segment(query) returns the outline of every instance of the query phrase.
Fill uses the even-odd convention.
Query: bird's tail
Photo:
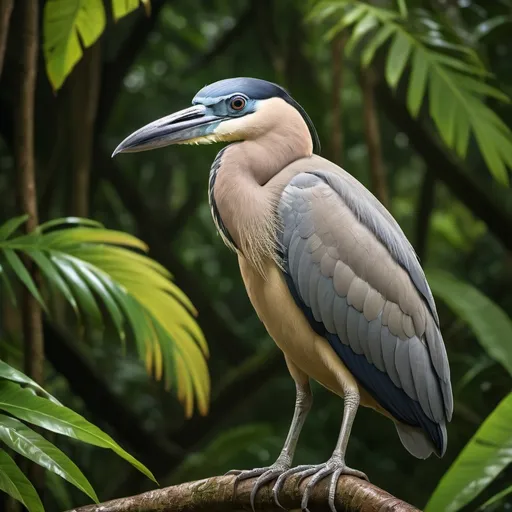
[[[443,455],[446,448],[447,436],[445,425],[439,425],[443,442],[443,449],[442,454],[437,450],[429,436],[423,429],[396,422],[395,425],[401,441],[405,448],[414,456],[421,459],[427,459],[433,452],[439,457]]]

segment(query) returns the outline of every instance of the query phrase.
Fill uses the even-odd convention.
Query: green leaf
[[[79,308],[85,318],[95,327],[99,329],[103,328],[103,319],[102,314],[94,297],[87,284],[77,272],[73,264],[69,257],[58,255],[52,255],[51,260],[63,275],[67,283],[72,290],[74,296],[78,302]]]
[[[6,271],[0,262],[0,277],[1,277],[4,284],[4,288],[9,299],[11,303],[15,306],[16,306],[17,302],[17,298],[10,281]]]
[[[484,510],[491,505],[500,501],[509,495],[512,494],[512,485],[499,492],[489,499],[482,505],[479,508],[479,510]]]
[[[501,308],[469,283],[457,280],[454,276],[440,270],[429,270],[427,273],[428,281],[433,293],[449,306],[472,330],[475,334],[477,339],[489,356],[504,366],[512,376],[512,345],[510,341],[512,337],[512,321]]]
[[[167,269],[144,254],[149,249],[142,241],[129,234],[97,227],[94,221],[76,218],[64,218],[46,223],[36,232],[0,242],[0,251],[18,252],[32,258],[49,286],[55,288],[77,312],[79,321],[83,320],[102,330],[104,326],[103,310],[110,316],[122,342],[125,337],[125,323],[131,327],[139,355],[146,363],[146,368],[157,380],[164,377],[167,389],[173,380],[180,383],[179,399],[187,404],[187,414],[191,413],[195,399],[200,413],[206,414],[208,407],[210,384],[206,360],[208,349],[204,335],[194,318],[197,312],[187,296],[173,283],[171,274]]]
[[[363,67],[367,67],[371,62],[376,52],[385,42],[393,33],[393,27],[389,25],[383,25],[375,35],[370,40],[364,49],[362,53],[361,60]]]
[[[48,470],[57,474],[72,484],[90,497],[96,502],[99,502],[96,494],[90,483],[77,466],[59,449],[40,435],[16,419],[0,414],[0,439],[10,448],[25,457],[40,465]]]
[[[0,489],[8,494],[15,499],[20,502],[27,508],[29,512],[44,512],[44,508],[36,491],[28,479],[18,467],[14,461],[5,451],[0,449]]]
[[[397,0],[398,5],[400,14],[403,18],[407,18],[408,11],[407,8],[406,1],[404,0]]]
[[[409,86],[407,92],[407,106],[413,117],[417,116],[424,99],[428,78],[428,65],[422,50],[417,50],[414,54],[412,58],[411,74]]]
[[[345,48],[345,52],[349,57],[353,50],[362,37],[372,30],[374,28],[378,26],[378,21],[374,16],[370,15],[363,18],[357,23],[352,31],[351,37],[347,42]]]
[[[512,430],[510,426],[510,418],[512,418],[512,393],[509,393],[487,418],[450,467],[441,480],[425,508],[425,512],[456,512],[475,498],[481,491],[487,487],[506,466],[512,462]]]
[[[112,319],[121,340],[125,341],[125,335],[123,327],[123,316],[116,302],[102,280],[89,266],[77,259],[75,259],[72,264],[90,288],[99,297],[109,313]]]
[[[387,81],[392,88],[396,87],[403,73],[412,49],[410,42],[407,36],[400,32],[397,32],[394,38],[390,48],[386,64],[386,68],[385,72]]]
[[[65,217],[63,218],[59,218],[48,221],[39,225],[37,229],[41,232],[57,227],[59,228],[73,226],[86,226],[96,228],[105,228],[101,223],[94,220],[80,217]]]
[[[62,479],[54,473],[50,472],[46,474],[45,482],[46,488],[49,490],[55,501],[60,511],[61,510],[69,510],[73,508],[73,500],[70,491],[68,487]]]
[[[70,304],[77,315],[79,314],[78,305],[69,287],[58,271],[55,266],[42,251],[27,249],[26,252],[37,265],[45,277],[47,278],[48,282],[55,286],[63,295],[69,304]]]
[[[472,38],[473,42],[477,42],[488,35],[493,30],[504,24],[512,22],[512,17],[500,15],[493,18],[487,19],[476,26],[473,31]]]
[[[23,373],[17,370],[0,359],[0,378],[12,381],[21,384],[25,385],[35,390],[48,399],[58,405],[62,404],[54,397],[38,384],[30,378]]]
[[[44,310],[46,310],[46,306],[32,278],[19,257],[13,250],[9,249],[3,249],[3,253],[6,259],[19,279],[23,282],[30,292],[37,300],[40,304]]]
[[[485,68],[477,53],[471,46],[460,44],[460,40],[451,28],[444,27],[430,17],[427,11],[412,11],[405,17],[396,11],[355,0],[337,0],[337,10],[344,13],[340,20],[334,22],[328,32],[333,38],[340,30],[353,25],[356,29],[366,18],[377,20],[377,28],[373,37],[361,38],[355,35],[352,43],[365,41],[361,53],[361,62],[364,67],[368,65],[383,42],[392,39],[386,62],[385,76],[390,87],[396,88],[411,55],[411,78],[408,85],[407,106],[413,116],[417,115],[423,102],[430,101],[430,110],[433,114],[434,123],[445,143],[456,151],[461,158],[465,158],[471,133],[475,135],[481,153],[492,175],[502,184],[508,185],[509,172],[512,168],[512,130],[493,111],[485,100],[490,97],[510,104],[510,98],[501,90],[483,80],[491,75]],[[314,8],[310,15],[312,19],[320,18],[322,11]],[[350,44],[347,49],[351,50],[354,44]]]
[[[15,217],[8,220],[0,226],[0,240],[4,240],[8,239],[10,235],[16,231],[30,216],[26,214],[21,216]]]
[[[152,480],[156,482],[155,478],[145,466],[124,450],[107,434],[70,409],[63,406],[59,406],[43,398],[36,396],[12,383],[0,380],[0,409],[20,419],[61,435],[67,436],[95,446],[110,449]]]
[[[112,0],[112,8],[115,20],[117,21],[121,18],[138,8],[139,4],[143,4],[146,10],[146,12],[149,16],[150,4],[149,0]]]
[[[90,47],[99,37],[105,28],[106,18],[102,0],[68,0],[64,2],[60,0],[48,0],[45,5],[43,16],[43,49],[48,77],[54,90],[58,90],[82,56],[82,45],[86,48]]]

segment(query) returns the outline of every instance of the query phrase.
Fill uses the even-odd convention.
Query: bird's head
[[[234,78],[219,81],[204,87],[195,96],[190,107],[152,122],[131,134],[118,145],[113,154],[144,151],[174,144],[200,144],[218,142],[230,142],[257,138],[288,118],[289,122],[306,123],[312,140],[314,151],[318,153],[320,149],[318,136],[311,120],[305,111],[282,87],[264,80],[252,78]]]

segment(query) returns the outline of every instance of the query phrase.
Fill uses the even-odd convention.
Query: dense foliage
[[[0,191],[3,207],[0,225],[0,441],[10,452],[0,450],[0,488],[25,503],[29,510],[42,511],[41,499],[13,460],[13,450],[48,469],[48,490],[40,495],[47,510],[62,510],[97,497],[101,500],[134,493],[153,485],[142,473],[166,484],[272,463],[283,444],[293,409],[294,387],[280,355],[250,306],[234,258],[216,234],[207,203],[207,174],[218,147],[178,147],[111,160],[109,155],[122,138],[141,125],[188,105],[195,92],[206,83],[232,76],[255,76],[282,83],[307,110],[319,131],[324,155],[342,165],[388,205],[419,253],[437,302],[452,370],[455,404],[446,457],[417,461],[402,448],[391,422],[369,410],[359,411],[347,453],[348,464],[367,473],[374,484],[428,511],[474,510],[485,502],[487,511],[511,506],[512,340],[512,197],[508,185],[512,163],[510,37],[512,3],[508,0],[384,0],[380,1],[218,0],[39,0],[41,27],[34,120],[37,188],[41,225],[33,234],[19,234],[25,220],[12,191],[18,178],[15,163],[19,48],[23,48],[21,7],[14,7],[0,81]],[[297,463],[321,462],[331,454],[339,429],[343,402],[315,385],[315,403],[298,445]],[[27,291],[40,301],[45,313],[45,390],[16,370],[22,367],[24,318],[20,315],[19,296]],[[77,444],[33,430],[28,423],[62,434],[62,421],[76,422],[75,438],[90,444]],[[127,458],[140,472],[111,453]],[[205,337],[210,349],[207,371]]]

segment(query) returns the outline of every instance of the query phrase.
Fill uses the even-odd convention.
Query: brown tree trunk
[[[168,512],[231,511],[250,510],[250,501],[249,496],[256,479],[251,479],[240,482],[235,489],[233,476],[222,476],[151,491],[135,496],[114,500],[100,504],[76,508],[72,512]],[[420,512],[414,507],[396,498],[370,483],[351,476],[343,476],[339,479],[335,501],[336,509],[340,512]],[[286,510],[300,510],[301,499],[307,480],[298,486],[296,477],[290,477],[279,495],[280,502]],[[314,488],[310,502],[314,511],[330,512],[330,507],[327,500],[330,478],[325,478]],[[274,482],[270,482],[259,491],[255,501],[255,510],[283,511],[273,500],[271,490]]]
[[[81,217],[87,217],[89,210],[91,165],[93,155],[93,148],[95,137],[95,124],[100,90],[101,66],[101,46],[99,41],[84,51],[83,57],[76,67],[71,77],[70,106],[71,159],[73,180],[71,202],[71,214]]]
[[[374,92],[375,86],[375,79],[372,70],[362,70],[360,79],[363,99],[365,136],[368,150],[372,191],[384,206],[389,207],[389,197],[382,157],[380,132]]]
[[[4,57],[7,44],[7,40],[9,28],[9,24],[11,15],[13,8],[13,0],[0,0],[0,78],[2,73]]]
[[[26,0],[17,4],[19,11],[19,26],[20,54],[18,82],[18,95],[14,123],[14,151],[15,165],[18,179],[17,190],[20,210],[29,215],[25,228],[27,232],[33,231],[38,223],[37,200],[35,178],[34,139],[34,109],[37,66],[38,40],[38,0]],[[36,300],[27,289],[23,287],[22,296],[22,317],[25,363],[25,372],[39,384],[43,384],[44,366],[44,351],[41,308]],[[37,486],[40,487],[42,476],[41,468],[35,464],[30,466],[30,473]],[[38,282],[38,276],[33,265],[27,259],[25,263],[34,280]]]
[[[343,139],[342,118],[343,107],[342,100],[342,94],[344,82],[344,50],[347,39],[347,32],[342,32],[335,37],[331,44],[331,54],[332,70],[331,93],[332,97],[331,102],[331,109],[332,119],[330,149],[332,162],[342,166],[344,141]]]

